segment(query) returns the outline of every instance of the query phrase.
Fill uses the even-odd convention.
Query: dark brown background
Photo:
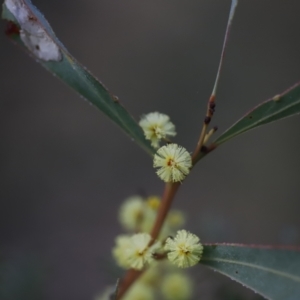
[[[117,209],[124,198],[142,190],[149,194],[160,194],[163,186],[154,173],[150,158],[103,115],[43,69],[0,34],[0,63],[1,81],[0,85],[1,195],[0,222],[1,278],[3,299],[90,299],[106,285],[114,282],[118,273],[111,266],[110,250],[115,236],[121,231],[117,221]],[[148,1],[74,0],[55,1],[35,0],[35,4],[41,9],[66,47],[115,93],[136,118],[145,113],[157,110],[169,114],[177,126],[178,135],[176,141],[192,151],[197,139],[207,100],[212,88],[220,53],[230,4],[229,0]],[[203,160],[184,183],[174,205],[188,213],[189,221],[186,228],[199,234],[205,242],[225,242],[271,244],[300,244],[299,219],[300,200],[299,116],[252,131],[226,144]],[[300,79],[299,1],[252,0],[240,2],[231,35],[217,100],[217,111],[213,123],[223,130],[254,105],[286,89]],[[225,299],[220,290],[230,282],[200,268],[195,271],[198,286],[197,299]],[[246,293],[233,284],[234,294],[244,295],[244,299],[258,299],[251,293]],[[5,25],[1,22],[1,33]]]

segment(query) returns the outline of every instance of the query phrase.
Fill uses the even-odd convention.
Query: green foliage
[[[103,84],[99,81],[69,53],[59,40],[55,36],[50,26],[43,16],[34,5],[32,5],[31,1],[23,0],[24,4],[31,14],[32,19],[36,22],[37,26],[45,30],[51,40],[58,46],[59,50],[62,55],[62,59],[58,61],[47,61],[38,59],[38,62],[49,71],[60,79],[70,87],[98,108],[107,116],[119,126],[134,140],[146,151],[151,155],[155,152],[148,141],[144,137],[143,131],[131,115],[126,111],[117,98],[106,89]],[[9,11],[4,3],[3,8],[2,17],[19,25],[14,17]],[[11,37],[27,51],[28,50],[18,35],[11,35]]]
[[[300,251],[295,249],[273,248],[269,247],[249,246],[225,244],[217,244],[215,245],[209,245],[205,246],[203,256],[200,263],[209,267],[225,275],[269,299],[278,300],[296,300],[300,299]]]
[[[18,299],[27,300],[36,300],[43,299],[45,296],[43,291],[44,285],[45,272],[43,266],[39,260],[30,255],[23,257],[12,257],[14,258],[3,262],[0,260],[0,300],[14,300]]]
[[[256,107],[248,113],[237,122],[220,136],[215,142],[216,145],[219,145],[242,133],[262,125],[278,120],[300,113],[300,84],[298,84],[289,89],[289,90],[266,101]]]

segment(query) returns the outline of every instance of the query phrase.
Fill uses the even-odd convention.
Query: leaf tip
[[[21,0],[5,0],[4,4],[5,7],[14,18],[17,22],[19,26],[19,32],[20,38],[29,51],[35,55],[38,58],[44,61],[61,61],[62,57],[62,54],[58,46],[49,35],[46,31],[41,24],[38,19],[25,2]],[[9,34],[13,28],[13,34],[16,30],[16,26],[15,24],[8,30]]]

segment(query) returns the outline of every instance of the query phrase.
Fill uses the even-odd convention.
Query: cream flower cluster
[[[191,156],[186,149],[176,144],[169,144],[160,148],[154,156],[153,166],[158,169],[156,173],[163,181],[168,182],[178,182],[183,180],[189,173],[192,166],[192,161]]]
[[[161,290],[164,297],[168,300],[181,300],[190,299],[192,295],[193,289],[193,283],[191,279],[185,274],[179,271],[169,274],[163,278]]]
[[[152,262],[153,258],[153,254],[161,248],[161,242],[156,242],[149,247],[149,244],[151,240],[151,236],[146,233],[139,233],[131,236],[124,235],[117,237],[116,241],[116,245],[113,250],[113,254],[119,265],[125,268],[132,268],[137,270],[141,270],[145,265]]]
[[[154,157],[153,166],[158,169],[156,172],[161,179],[166,182],[181,182],[189,173],[192,166],[192,159],[190,154],[186,150],[186,149],[174,143],[167,144],[159,149],[159,145],[160,141],[163,140],[170,142],[167,138],[176,135],[174,123],[172,123],[167,115],[158,112],[154,112],[143,116],[139,123],[144,132],[145,138],[151,141],[151,145],[158,150]]]
[[[179,230],[174,238],[169,238],[166,240],[165,249],[168,253],[168,258],[171,263],[181,268],[185,268],[190,267],[197,264],[200,260],[203,252],[203,247],[201,243],[199,238],[195,235],[185,230]]]
[[[134,231],[138,229],[140,223],[141,223],[145,216],[144,217],[146,206],[144,200],[141,196],[133,196],[131,197],[126,199],[124,203],[122,205],[119,214],[119,218],[120,222],[124,227],[125,229]]]
[[[144,232],[149,233],[152,227],[156,217],[158,209],[160,205],[160,198],[156,196],[150,196],[144,199],[143,197],[139,196],[132,196],[127,198],[121,206],[119,214],[119,220],[121,224],[127,231],[136,232]],[[175,210],[171,210],[168,215],[165,226],[163,228],[163,234],[162,238],[167,236],[173,233],[172,230],[180,227],[185,223],[185,219],[184,215],[181,211]]]
[[[157,241],[150,246],[148,246],[151,240],[149,233],[154,223],[160,203],[160,198],[156,196],[150,196],[144,199],[140,196],[132,196],[125,200],[120,209],[119,218],[121,225],[128,231],[132,233],[133,235],[129,234],[125,234],[117,236],[113,250],[113,255],[118,265],[123,268],[127,269],[131,268],[139,270],[150,264],[153,260],[153,254],[162,251],[161,242]],[[185,219],[183,214],[179,211],[175,210],[171,210],[163,227],[159,238],[163,241],[170,235],[173,234],[173,230],[184,224]]]
[[[166,115],[158,112],[154,112],[144,115],[141,119],[139,123],[139,124],[142,128],[144,132],[145,138],[151,141],[151,144],[154,148],[158,148],[160,140],[169,138],[168,137],[176,136],[175,126],[174,125],[170,120],[169,116]]]
[[[173,300],[184,300],[192,298],[193,288],[193,282],[183,269],[197,264],[201,258],[203,248],[197,236],[185,230],[180,230],[175,234],[175,230],[183,225],[185,221],[185,217],[181,211],[177,210],[171,210],[166,219],[160,235],[156,241],[152,241],[149,233],[153,226],[160,204],[160,198],[156,196],[152,196],[145,198],[138,196],[133,196],[126,199],[121,207],[119,216],[121,224],[129,233],[117,236],[113,250],[113,255],[117,264],[123,268],[128,269],[143,270],[142,274],[124,296],[124,300],[154,300],[158,299]],[[113,290],[112,288],[107,292],[98,296],[97,300],[110,300]],[[175,236],[173,239],[169,236]]]

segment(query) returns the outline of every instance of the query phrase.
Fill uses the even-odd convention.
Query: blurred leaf
[[[145,150],[152,155],[155,151],[145,139],[141,128],[133,118],[124,108],[120,103],[116,96],[112,95],[93,75],[78,62],[70,54],[54,34],[50,26],[43,16],[31,2],[30,0],[5,0],[3,7],[2,17],[9,21],[6,34],[24,48],[28,52],[44,67],[93,104],[118,125],[134,140]]]
[[[300,300],[300,250],[296,249],[247,246],[230,244],[205,245],[203,256],[200,263],[209,267],[216,271],[225,275],[258,293],[268,299],[279,300]]]
[[[259,126],[294,115],[300,113],[300,85],[299,83],[294,86],[288,90],[283,93],[272,98],[264,102],[253,109],[220,136],[214,143],[217,146],[238,135]]]
[[[119,289],[120,279],[117,279],[117,281],[115,285],[114,291],[110,298],[113,300],[117,300],[118,293]]]
[[[27,256],[23,257],[15,257],[12,259],[2,262],[0,266],[0,300],[15,300],[19,299],[26,300],[37,300],[44,299],[45,296],[44,291],[45,271],[40,261],[36,257]]]

